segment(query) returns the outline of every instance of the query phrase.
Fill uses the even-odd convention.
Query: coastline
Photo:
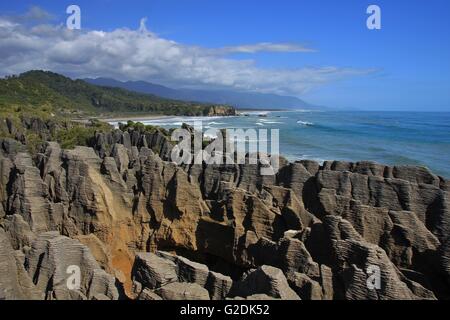
[[[204,129],[215,129],[231,128],[280,129],[280,152],[287,158],[292,161],[300,159],[310,159],[322,163],[326,160],[335,160],[356,162],[365,160],[390,165],[406,165],[425,166],[437,174],[446,178],[450,176],[449,153],[437,153],[450,147],[450,140],[445,133],[445,129],[450,118],[450,114],[420,114],[404,112],[398,113],[392,112],[388,114],[384,112],[337,112],[269,111],[250,112],[247,117],[244,112],[238,109],[238,115],[234,116],[200,117],[152,115],[146,116],[135,115],[136,120],[152,125],[161,126],[167,129],[181,126],[182,122],[190,123],[194,120],[203,120]],[[132,115],[114,116],[110,114],[116,125],[118,121],[126,122]],[[430,132],[429,128],[433,125],[435,129]],[[259,116],[263,112],[267,116]]]
[[[104,116],[95,117],[95,119],[106,122],[111,123],[111,122],[130,121],[128,120],[135,121],[159,120],[169,119],[178,117],[183,118],[196,118],[201,117],[208,118],[225,117],[223,118],[229,117],[242,116],[242,112],[241,114],[238,109],[235,115],[222,115],[222,114],[202,116],[177,115],[168,115],[146,114],[136,114],[122,115]]]
[[[114,122],[127,121],[132,120],[130,121],[147,120],[160,120],[174,117],[175,116],[167,115],[158,115],[146,114],[148,115],[142,114],[144,115],[131,115],[127,116],[127,115],[123,116],[103,117],[97,117],[96,119],[101,121],[108,122]]]

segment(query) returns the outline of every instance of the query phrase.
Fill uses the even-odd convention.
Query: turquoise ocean
[[[301,111],[242,111],[241,116],[227,117],[166,117],[158,119],[141,119],[137,121],[167,128],[179,127],[183,122],[191,124],[195,121],[202,121],[203,129],[218,128],[216,129],[231,128],[279,129],[279,149],[281,154],[292,161],[303,159],[309,159],[321,162],[328,160],[340,160],[353,161],[368,160],[390,165],[413,165],[426,166],[439,175],[450,178],[450,112],[435,113],[431,112],[375,112],[353,111]]]

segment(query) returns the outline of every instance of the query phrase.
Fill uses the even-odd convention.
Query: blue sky
[[[122,70],[130,70],[130,79],[140,78],[173,86],[226,87],[288,94],[298,96],[312,103],[334,107],[376,110],[393,110],[450,111],[450,18],[450,4],[448,0],[373,1],[355,0],[342,1],[322,0],[265,1],[247,0],[165,0],[129,1],[105,0],[75,1],[23,1],[0,2],[0,16],[11,17],[22,15],[35,5],[54,16],[46,24],[58,25],[65,24],[66,15],[65,10],[69,4],[78,4],[82,11],[82,30],[87,31],[101,30],[110,34],[120,28],[138,29],[140,18],[147,17],[146,28],[160,41],[175,42],[182,55],[193,54],[197,57],[209,49],[235,48],[230,52],[212,59],[210,54],[200,60],[207,64],[201,68],[218,69],[222,64],[226,70],[242,68],[245,72],[230,72],[223,80],[216,74],[206,73],[210,79],[207,83],[189,75],[189,70],[182,72],[172,64],[151,66],[152,71],[126,66]],[[95,69],[99,63],[77,67],[72,58],[70,65],[63,66],[61,56],[50,62],[48,56],[55,56],[53,51],[38,59],[32,67],[52,68],[73,76],[87,76],[92,69],[93,76],[99,76],[101,72],[126,80],[126,72],[108,71],[105,66]],[[368,30],[366,26],[366,7],[371,4],[379,4],[382,14],[382,30]],[[295,50],[255,50],[250,53],[243,53],[237,47],[261,43],[297,45]],[[14,59],[1,73],[12,72],[31,65]],[[180,59],[176,54],[162,59]],[[175,70],[178,78],[167,73]],[[160,57],[152,53],[152,62]],[[204,75],[197,70],[191,74]],[[77,56],[84,56],[86,52],[79,52]]]

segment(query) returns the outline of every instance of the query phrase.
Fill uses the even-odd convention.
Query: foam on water
[[[304,121],[298,120],[297,123],[298,124],[305,126],[312,126],[315,125],[311,122]]]

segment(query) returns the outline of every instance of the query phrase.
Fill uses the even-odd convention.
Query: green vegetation
[[[126,113],[135,112],[168,115],[207,116],[214,110],[214,105],[196,103],[166,99],[151,95],[137,93],[118,88],[104,87],[92,85],[80,80],[74,80],[55,73],[42,71],[30,71],[17,76],[11,76],[0,80],[0,116],[5,113],[18,112],[30,112],[36,115],[36,113],[45,118],[53,114],[72,117],[110,113]],[[233,109],[229,107],[222,106],[221,108]]]
[[[127,123],[119,123],[119,128],[120,130],[125,131],[131,128],[142,133],[147,133],[152,134],[158,132],[159,132],[170,140],[171,135],[174,129],[175,128],[172,128],[168,130],[162,127],[150,125],[146,125],[140,122],[136,122],[129,120],[128,119]]]
[[[55,135],[55,140],[60,143],[61,147],[64,149],[72,149],[76,146],[85,146],[89,145],[90,140],[94,138],[96,132],[104,132],[109,131],[113,128],[106,123],[95,120],[91,120],[91,123],[88,125],[77,124],[67,129],[62,130],[58,130]]]
[[[94,137],[96,132],[106,132],[110,131],[114,128],[107,123],[95,119],[87,122],[79,122],[65,119],[61,117],[52,117],[47,119],[36,116],[21,114],[13,114],[6,117],[0,116],[0,138],[11,138],[19,141],[26,145],[30,153],[33,154],[40,152],[46,141],[58,141],[62,147],[66,149],[71,149],[78,145],[83,146],[88,146]]]
[[[28,133],[25,135],[26,139],[26,146],[29,152],[33,155],[39,152],[41,148],[44,144],[45,142],[44,140],[39,134],[35,133]]]

